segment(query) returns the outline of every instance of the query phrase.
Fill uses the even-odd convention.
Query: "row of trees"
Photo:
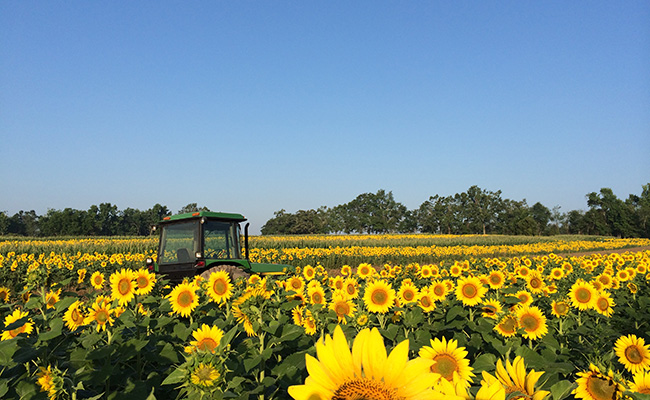
[[[382,189],[374,193],[363,193],[346,204],[288,213],[284,210],[276,211],[260,230],[262,234],[394,233],[495,234],[524,235],[585,234],[626,237],[650,237],[650,184],[643,185],[641,196],[631,195],[625,200],[621,200],[608,188],[586,194],[588,211],[576,210],[562,213],[559,206],[550,209],[538,202],[529,207],[525,199],[520,201],[502,198],[500,190],[495,192],[472,186],[465,192],[449,196],[433,195],[417,209],[411,210],[395,200],[393,194]],[[153,226],[171,213],[167,207],[157,204],[145,211],[129,208],[120,211],[114,204],[103,203],[98,206],[94,205],[87,210],[66,209],[62,210],[49,209],[45,216],[39,216],[33,211],[20,211],[12,216],[0,211],[0,235],[50,236],[149,235]],[[193,202],[180,209],[178,213],[209,210]]]
[[[381,189],[375,193],[363,193],[348,203],[332,207],[321,207],[316,210],[300,210],[295,213],[288,213],[284,210],[277,211],[274,215],[261,229],[262,234],[352,233],[408,233],[412,232],[458,234],[498,234],[521,235],[584,234],[626,237],[650,237],[650,183],[643,186],[641,196],[631,195],[625,201],[616,197],[610,188],[604,188],[586,195],[588,211],[576,210],[562,213],[559,206],[550,209],[538,202],[529,207],[525,199],[520,201],[502,198],[500,190],[495,192],[472,186],[465,192],[449,196],[433,195],[417,209],[411,210],[395,200],[392,193]]]
[[[68,208],[61,210],[50,209],[45,216],[39,216],[33,211],[21,211],[9,217],[5,212],[0,212],[0,235],[49,236],[110,236],[119,235],[138,236],[151,235],[153,226],[165,217],[172,214],[166,206],[158,204],[147,210],[143,211],[131,208],[120,211],[116,206],[109,203],[102,203],[98,206],[94,205],[87,210],[79,210]],[[179,213],[208,210],[204,207],[199,208],[196,203],[191,203],[180,209]]]

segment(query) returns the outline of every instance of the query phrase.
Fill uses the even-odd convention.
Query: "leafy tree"
[[[8,233],[9,223],[9,218],[4,211],[0,211],[0,235],[4,235]]]
[[[501,234],[514,235],[534,235],[537,231],[538,225],[532,216],[525,199],[521,201],[516,201],[504,198],[501,211],[497,216],[497,232]]]
[[[204,211],[211,211],[206,207],[198,207],[198,203],[190,203],[185,206],[179,210],[178,214],[189,213]]]
[[[537,202],[530,208],[530,212],[537,225],[535,232],[535,234],[540,235],[547,233],[547,226],[551,218],[551,211],[545,206],[539,202]]]
[[[636,230],[633,224],[633,209],[627,204],[616,197],[610,188],[601,188],[599,193],[593,192],[587,195],[587,202],[590,209],[587,213],[589,216],[589,221],[594,223],[594,227],[602,234],[601,232],[606,232],[605,234],[621,237],[630,237],[637,236]]]
[[[35,236],[39,235],[39,228],[38,221],[39,217],[34,210],[26,212],[21,210],[9,218],[8,233],[12,234],[30,236]]]

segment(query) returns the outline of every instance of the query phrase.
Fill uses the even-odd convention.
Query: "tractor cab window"
[[[174,223],[163,226],[159,258],[159,263],[180,263],[193,262],[196,260],[195,253],[200,250],[199,245],[199,220],[195,221]]]
[[[204,224],[204,257],[207,259],[233,259],[240,258],[239,243],[239,224],[207,220]]]

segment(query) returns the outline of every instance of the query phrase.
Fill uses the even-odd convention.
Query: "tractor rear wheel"
[[[222,271],[227,272],[232,282],[234,282],[240,278],[248,279],[251,276],[239,267],[234,265],[225,264],[223,265],[219,265],[206,270],[200,274],[201,277],[206,280],[206,281],[210,279],[210,275],[215,272]]]

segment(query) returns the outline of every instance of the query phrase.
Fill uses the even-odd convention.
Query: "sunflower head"
[[[650,369],[650,350],[649,345],[646,345],[644,339],[632,334],[626,336],[622,336],[615,342],[614,347],[615,353],[618,357],[619,362],[629,371],[633,374],[642,371]]]
[[[440,376],[429,371],[432,361],[420,358],[408,360],[408,340],[398,344],[388,355],[384,346],[382,337],[377,329],[364,329],[357,334],[351,349],[341,328],[337,325],[332,336],[327,336],[316,343],[316,351],[318,359],[306,354],[306,363],[309,376],[303,385],[289,386],[289,395],[294,399],[302,400],[315,399],[393,399],[410,400],[432,398],[436,395],[433,389]]]

